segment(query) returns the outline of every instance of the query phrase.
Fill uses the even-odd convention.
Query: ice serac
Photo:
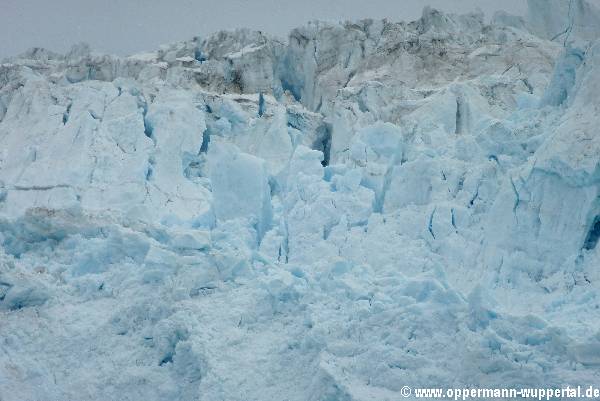
[[[400,399],[402,387],[556,388],[594,383],[600,372],[599,294],[600,232],[600,22],[598,10],[584,1],[530,1],[526,18],[499,12],[489,21],[479,12],[456,16],[427,7],[417,22],[363,21],[337,23],[314,22],[293,30],[286,41],[244,29],[166,45],[155,51],[121,58],[97,53],[81,44],[65,55],[37,48],[0,63],[0,395],[1,401],[76,399],[361,401]]]
[[[527,21],[533,33],[545,39],[553,41],[558,41],[565,44],[579,39],[586,40],[594,40],[600,38],[600,13],[598,9],[584,0],[528,0],[528,8]]]
[[[254,221],[258,235],[262,237],[270,225],[271,215],[271,202],[269,180],[265,161],[252,155],[241,152],[230,145],[216,143],[211,146],[209,157],[211,187],[214,198],[214,206],[217,219],[226,220],[237,218],[249,218]]]

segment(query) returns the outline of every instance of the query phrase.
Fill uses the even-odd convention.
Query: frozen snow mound
[[[420,19],[409,23],[367,20],[339,23],[315,22],[293,30],[286,41],[244,29],[166,45],[157,50],[123,58],[95,53],[83,44],[64,55],[37,48],[0,63],[0,384],[2,400],[110,399],[185,400],[398,400],[402,387],[562,387],[592,384],[600,372],[600,296],[600,97],[600,12],[584,1],[530,1],[527,18],[498,12],[488,24],[482,14],[450,15],[427,7]]]

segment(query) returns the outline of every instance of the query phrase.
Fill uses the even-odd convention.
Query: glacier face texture
[[[420,20],[408,23],[366,20],[353,23],[313,23],[292,31],[287,42],[245,29],[168,45],[157,51],[122,58],[94,53],[82,44],[63,56],[38,48],[0,64],[0,400],[29,400],[398,400],[401,387],[556,387],[594,384],[600,372],[600,54],[600,12],[583,1],[531,0],[527,18],[498,13],[487,23],[481,14],[449,15],[426,7]]]

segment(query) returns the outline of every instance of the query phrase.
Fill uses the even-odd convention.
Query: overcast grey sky
[[[84,41],[89,43],[95,50],[123,55],[156,48],[161,44],[189,38],[196,35],[205,35],[218,30],[245,27],[257,29],[283,36],[292,28],[313,19],[328,20],[356,19],[369,17],[396,20],[412,20],[420,16],[423,6],[428,4],[436,8],[460,13],[470,11],[479,6],[488,16],[498,8],[517,14],[524,14],[526,10],[526,0],[411,0],[198,0],[0,0],[0,58],[17,54],[31,47],[38,46],[61,52],[68,50],[73,43]]]

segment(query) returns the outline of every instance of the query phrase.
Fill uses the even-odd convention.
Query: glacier
[[[243,28],[170,44],[155,51],[120,57],[97,53],[81,43],[64,56],[39,47],[0,63],[0,400],[264,400],[333,401],[400,400],[402,387],[560,387],[595,384],[600,371],[600,86],[600,11],[583,0],[529,0],[526,17],[498,12],[488,21],[480,11],[458,16],[426,7],[418,21],[312,22],[291,32],[286,40]]]

